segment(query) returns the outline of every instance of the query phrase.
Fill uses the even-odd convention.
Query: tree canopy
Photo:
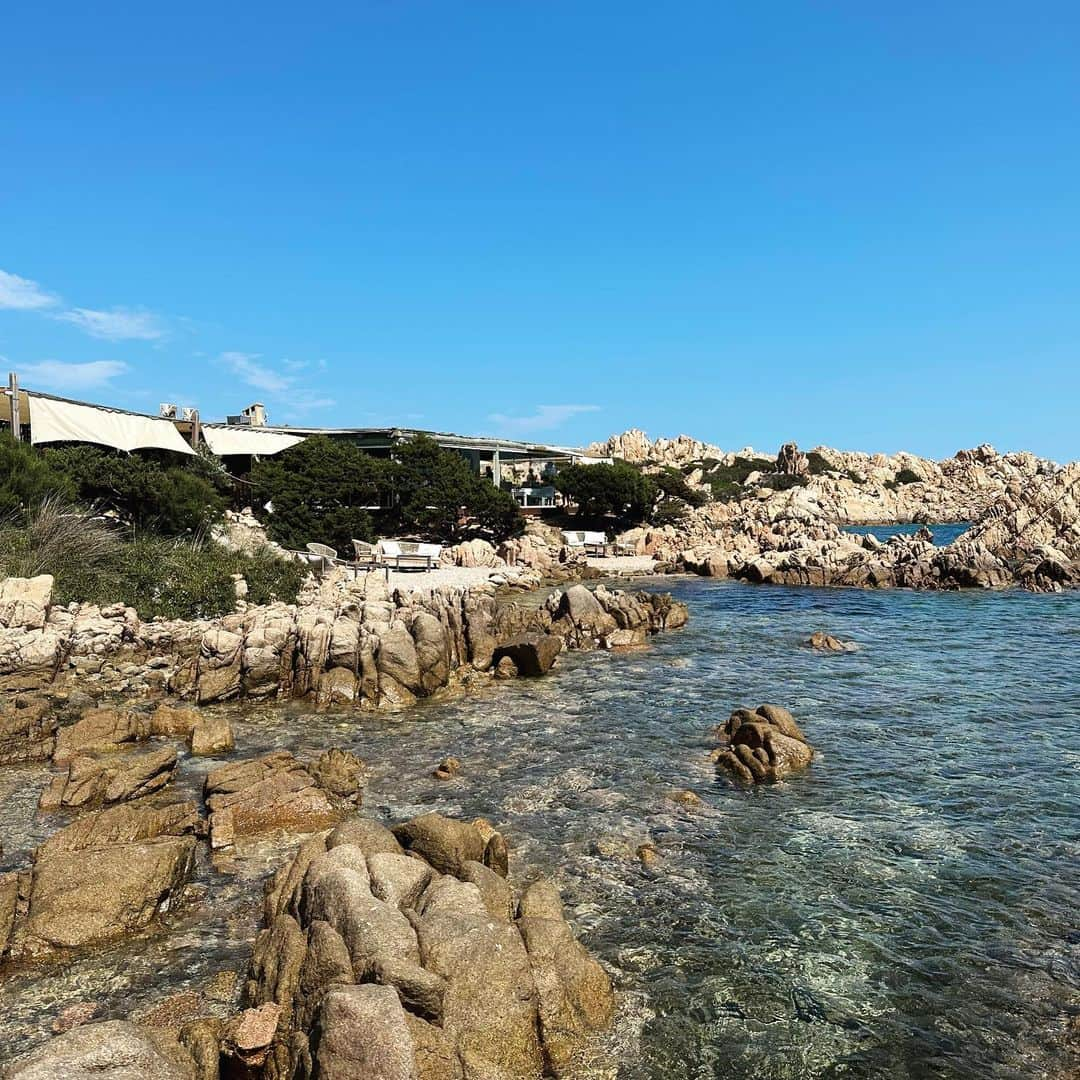
[[[617,524],[635,524],[648,520],[656,492],[656,485],[638,469],[620,460],[612,464],[602,463],[590,465],[573,464],[560,469],[555,478],[555,486],[566,498],[577,505],[579,515],[588,519],[614,518]]]
[[[442,448],[433,440],[422,436],[397,448],[394,459],[377,458],[347,442],[317,435],[255,465],[251,473],[255,502],[273,540],[296,550],[311,542],[327,543],[341,552],[350,552],[352,539],[371,541],[382,535],[407,535],[452,542],[471,536],[483,536],[496,541],[519,532],[522,525],[514,499],[474,473],[462,455]]]

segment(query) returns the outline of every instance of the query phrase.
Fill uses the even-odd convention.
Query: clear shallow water
[[[895,535],[912,535],[924,527],[929,528],[933,535],[933,541],[936,546],[945,546],[951,543],[971,527],[969,523],[930,524],[925,526],[918,523],[907,523],[905,524],[894,524],[859,526],[845,526],[844,531],[857,535],[872,534],[879,540],[886,541]]]
[[[691,605],[691,625],[636,653],[568,655],[553,678],[507,685],[389,718],[318,717],[271,708],[237,709],[237,740],[246,753],[285,745],[306,753],[334,744],[353,746],[373,767],[367,811],[399,819],[427,809],[489,818],[509,835],[515,873],[527,865],[556,876],[579,931],[616,977],[623,1009],[609,1049],[619,1076],[636,1079],[667,1077],[1059,1077],[1066,1069],[1065,1023],[1080,1006],[1080,723],[1076,672],[1080,663],[1080,595],[941,594],[764,588],[696,579],[666,583]],[[209,901],[178,920],[172,935],[12,980],[0,990],[0,1045],[22,1047],[41,1037],[58,1005],[96,994],[114,1016],[226,966],[240,966],[255,925],[258,878],[280,860],[280,847],[267,843],[200,870]],[[821,753],[808,773],[774,788],[745,792],[716,777],[707,759],[711,730],[735,706],[769,700],[790,706]],[[598,839],[655,842],[662,860],[655,869],[591,853]],[[816,628],[859,643],[856,653],[822,656],[800,644]],[[448,752],[465,763],[460,779],[442,784],[428,774]],[[701,811],[682,810],[667,796],[688,786],[706,801]]]

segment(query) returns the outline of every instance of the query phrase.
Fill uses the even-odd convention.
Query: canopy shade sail
[[[303,437],[274,431],[268,431],[250,427],[228,425],[224,426],[203,425],[202,430],[203,437],[210,450],[217,456],[242,455],[271,456],[281,452],[303,441]]]
[[[169,420],[70,402],[32,394],[28,394],[32,443],[78,442],[99,444],[128,452],[138,449],[160,449],[191,455],[195,452]]]

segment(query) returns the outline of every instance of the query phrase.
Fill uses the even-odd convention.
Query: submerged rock
[[[849,652],[854,651],[855,647],[852,643],[848,643],[822,631],[816,631],[807,639],[806,644],[811,648],[819,651],[832,652]]]

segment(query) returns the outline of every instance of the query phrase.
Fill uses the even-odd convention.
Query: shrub
[[[22,514],[10,516],[0,538],[3,575],[23,577],[52,574],[58,596],[95,595],[113,568],[120,546],[119,538],[110,526],[63,502],[55,496],[46,496],[37,507]]]
[[[127,454],[101,447],[80,444],[45,451],[46,462],[73,482],[77,499],[99,508],[112,510],[137,530],[152,530],[166,536],[179,536],[203,531],[221,516],[226,504],[224,489],[228,479],[204,457],[187,458],[166,452]]]
[[[770,474],[775,470],[775,461],[766,458],[737,456],[731,465],[726,465],[719,462],[712,462],[709,470],[704,477],[704,482],[708,484],[716,501],[729,501],[739,498],[744,492],[743,485],[748,476],[755,472]]]
[[[665,467],[656,474],[652,474],[650,478],[661,495],[668,499],[680,500],[691,507],[700,507],[710,500],[707,493],[690,486],[685,477],[678,469],[671,467]]]
[[[28,443],[17,441],[8,434],[4,433],[0,435],[0,515],[6,515],[23,510],[29,510],[51,496],[61,500],[75,499],[76,489],[71,479],[47,462],[40,452]]]
[[[921,482],[922,478],[910,468],[903,468],[895,475],[895,482],[899,485],[903,485]]]
[[[834,466],[822,455],[816,451],[809,451],[806,455],[808,462],[808,471],[810,475],[822,475],[829,472],[834,471]]]
[[[125,542],[111,526],[56,500],[45,500],[38,509],[19,518],[10,518],[0,531],[0,575],[29,576],[46,572],[54,577],[54,602],[122,603],[135,608],[142,617],[194,618],[219,616],[234,610],[233,574],[242,573],[249,584],[249,599],[256,604],[276,600],[293,602],[307,571],[301,564],[283,560],[267,549],[247,556],[198,539],[174,540],[143,533]]]

